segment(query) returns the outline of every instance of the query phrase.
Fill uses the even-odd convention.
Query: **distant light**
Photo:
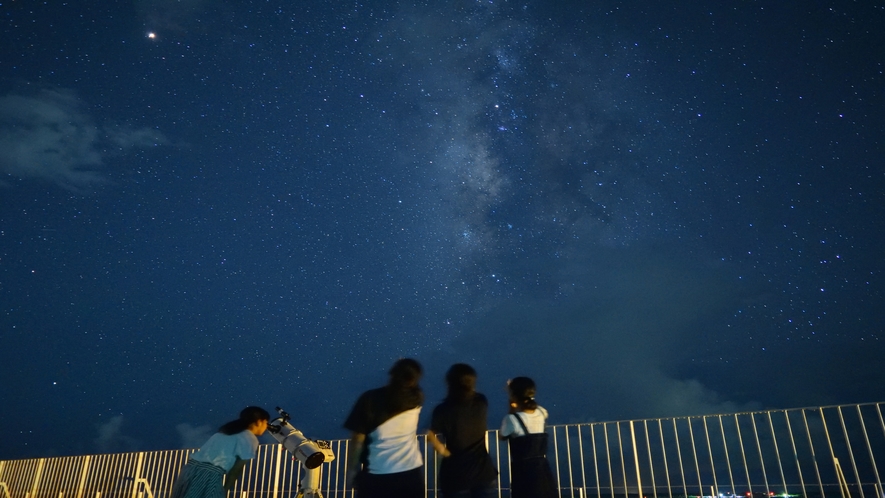
[[[153,32],[149,32],[147,35],[148,38],[151,39],[156,39],[157,36],[156,33]]]

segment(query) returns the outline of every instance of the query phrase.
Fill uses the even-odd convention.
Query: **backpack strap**
[[[519,423],[522,428],[524,432],[524,435],[529,435],[530,433],[526,425],[522,419],[518,414],[519,413],[515,413],[511,415],[513,415]]]

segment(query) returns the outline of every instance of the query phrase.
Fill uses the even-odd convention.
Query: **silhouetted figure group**
[[[423,474],[423,461],[417,441],[418,418],[423,402],[423,395],[419,383],[422,373],[421,365],[413,359],[400,359],[390,370],[390,380],[386,386],[363,393],[358,399],[344,425],[352,434],[347,463],[347,486],[355,487],[358,498],[423,498],[425,493]],[[439,489],[445,498],[490,498],[497,495],[497,471],[486,447],[488,401],[484,394],[475,391],[477,373],[471,366],[461,363],[452,366],[446,374],[447,396],[433,411],[427,438],[442,459],[439,471]],[[536,385],[529,377],[518,377],[508,381],[509,413],[502,422],[498,437],[509,440],[511,461],[511,498],[558,498],[558,492],[546,454],[548,445],[545,427],[548,412],[535,401]]]

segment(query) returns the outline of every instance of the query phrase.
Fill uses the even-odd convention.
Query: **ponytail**
[[[269,420],[270,416],[268,412],[260,407],[251,406],[242,410],[238,419],[227,422],[219,428],[218,432],[228,435],[233,435],[247,430],[253,423],[264,420]]]
[[[517,377],[509,381],[508,386],[511,401],[516,403],[517,407],[520,411],[525,410],[533,410],[537,408],[538,404],[535,400],[536,387],[534,382],[531,378],[525,377]]]

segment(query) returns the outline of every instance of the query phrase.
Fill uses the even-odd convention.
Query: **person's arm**
[[[346,486],[352,488],[356,477],[359,473],[361,469],[361,464],[360,459],[365,441],[366,435],[361,433],[353,432],[348,449],[346,479]]]
[[[230,469],[225,476],[224,487],[225,490],[229,490],[233,488],[236,482],[242,474],[244,468],[248,460],[243,460],[238,457],[233,465]]]
[[[443,457],[447,457],[451,456],[451,452],[447,448],[439,439],[436,435],[432,430],[427,430],[427,438],[432,445],[435,451]]]
[[[513,428],[512,419],[515,415],[510,414],[504,417],[500,428],[498,432],[498,439],[503,440],[508,439],[514,430]]]

